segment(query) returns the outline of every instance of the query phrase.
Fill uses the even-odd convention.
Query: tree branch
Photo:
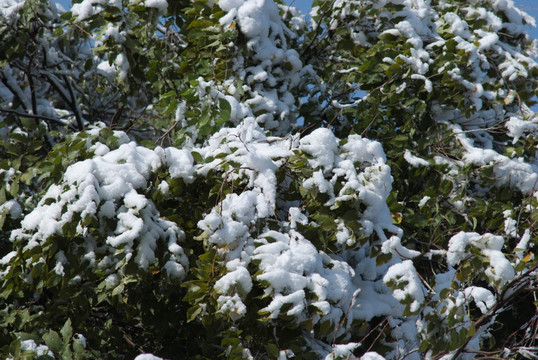
[[[66,126],[73,130],[77,130],[72,125],[68,124],[65,123],[60,120],[42,115],[36,114],[31,114],[25,113],[10,109],[0,108],[0,112],[8,113],[23,117],[27,117],[29,118],[45,120],[45,121],[52,122],[58,125],[65,126]]]
[[[66,75],[65,77],[64,75],[64,81],[65,81],[72,101],[71,103],[72,105],[79,130],[82,131],[84,128],[81,112],[77,102],[75,96],[73,89],[69,80]]]

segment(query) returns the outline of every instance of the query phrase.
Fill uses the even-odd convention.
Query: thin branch
[[[64,75],[64,80],[67,86],[72,102],[71,102],[77,122],[78,127],[81,132],[84,128],[81,112],[70,81],[68,77]]]
[[[27,102],[26,102],[22,93],[16,89],[14,89],[6,78],[6,77],[3,71],[0,71],[0,79],[2,82],[10,91],[14,96],[20,102],[26,112],[27,111],[29,110]]]
[[[505,305],[508,303],[524,289],[524,285],[519,283],[529,281],[529,274],[532,280],[532,274],[538,267],[538,265],[530,269],[525,273],[510,282],[505,288],[502,293],[498,296],[498,300],[495,305],[479,318],[473,324],[477,330],[477,334],[479,328],[490,319],[506,309]],[[467,351],[465,348],[474,336],[471,336],[466,340],[464,344],[460,346],[453,357],[453,359],[457,359],[460,354]],[[505,297],[506,294],[509,289],[514,291],[510,295]]]
[[[34,84],[33,77],[31,73],[31,64],[29,61],[28,66],[29,64],[26,74],[28,81],[30,89],[31,99],[32,112],[37,115],[37,105],[36,90]]]
[[[169,136],[170,134],[176,127],[180,122],[179,120],[176,120],[165,132],[162,136],[160,136],[158,140],[156,142],[163,146],[165,138]]]
[[[67,124],[57,119],[42,115],[36,114],[31,114],[25,113],[10,109],[0,108],[0,112],[9,113],[22,117],[45,120],[46,121],[52,122],[58,125],[65,126],[67,125],[70,129],[75,130],[77,130],[71,126],[73,125]]]
[[[83,131],[84,125],[83,127],[82,119],[78,105],[74,96],[73,90],[67,78],[65,76],[64,79],[68,88],[69,94],[65,93],[65,91],[62,86],[58,82],[58,81],[54,75],[47,73],[46,75],[50,83],[53,87],[60,95],[66,103],[70,106],[74,113],[75,117],[77,121],[78,129]]]
[[[307,53],[324,30],[324,28],[318,24],[314,35],[309,43],[306,48],[302,51],[301,56],[301,57],[305,57],[306,52]],[[328,15],[327,11],[323,13],[319,22],[321,23],[321,21]],[[306,59],[305,64],[309,60],[312,56],[307,56]],[[332,3],[329,8],[332,8],[334,4],[335,0],[332,0]]]

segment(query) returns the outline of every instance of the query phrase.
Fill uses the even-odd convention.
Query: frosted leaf
[[[63,182],[59,185],[51,186],[38,206],[21,221],[22,228],[12,232],[12,240],[26,240],[25,251],[47,241],[54,234],[62,235],[65,226],[70,225],[77,219],[77,223],[73,224],[77,235],[85,239],[82,246],[87,253],[82,257],[102,269],[113,266],[118,260],[105,255],[97,262],[95,250],[97,246],[107,246],[111,249],[121,249],[127,260],[132,259],[141,268],[146,269],[157,262],[155,251],[159,242],[164,242],[168,248],[166,269],[169,276],[182,279],[186,274],[188,260],[178,242],[184,239],[184,233],[173,223],[161,218],[153,202],[144,195],[150,174],[163,165],[162,152],[157,149],[154,151],[130,143],[121,145],[118,149],[104,152],[90,159],[73,164],[66,171]],[[190,181],[194,169],[188,167],[188,159],[183,152],[169,152],[170,164],[182,163],[184,171],[176,175]],[[69,265],[59,250],[55,270],[60,275],[67,273],[66,269]],[[107,240],[104,244],[96,245],[92,236],[87,233],[91,224],[97,228],[90,231],[97,231],[100,237]],[[115,219],[115,228],[106,227],[108,219]]]
[[[31,351],[35,353],[38,357],[41,356],[48,356],[54,358],[54,353],[45,345],[37,345],[34,340],[30,339],[26,340],[21,341],[21,350],[24,351]]]
[[[270,314],[269,317],[273,319],[277,318],[280,313],[281,309],[284,304],[291,304],[291,308],[285,312],[290,316],[297,316],[303,313],[306,307],[305,294],[304,290],[298,290],[288,295],[284,296],[280,294],[276,294],[270,304],[266,307],[260,310],[262,313],[266,312]],[[304,318],[300,315],[299,320],[301,320]]]
[[[393,297],[400,301],[405,301],[409,297],[412,301],[410,305],[410,312],[417,312],[425,299],[425,291],[422,285],[411,260],[404,260],[406,261],[392,265],[383,278],[384,283],[394,283]],[[403,288],[400,288],[400,283],[402,284]]]
[[[534,132],[538,130],[538,118],[535,117],[532,121],[524,120],[519,117],[511,116],[505,125],[508,130],[508,135],[513,137],[512,144],[516,144],[521,137],[527,132]]]
[[[480,310],[484,314],[491,308],[495,305],[496,299],[494,295],[488,290],[484,288],[480,287],[471,286],[463,290],[466,298],[472,297],[476,305]]]
[[[244,316],[247,311],[246,307],[242,301],[238,294],[231,296],[226,296],[222,295],[218,297],[217,302],[219,305],[219,311],[224,313],[229,314],[232,320],[236,320]]]
[[[360,343],[348,342],[350,343],[344,344],[338,344],[333,346],[333,349],[331,353],[325,357],[325,360],[332,360],[344,358],[352,358],[353,356],[353,352],[356,348],[360,346]],[[365,358],[363,357],[365,356],[369,356],[368,353],[362,356],[361,359]],[[373,358],[370,360],[378,360],[374,358]]]
[[[13,219],[17,219],[21,217],[22,215],[22,209],[18,202],[12,199],[13,200],[9,200],[2,204],[0,204],[0,214],[5,209],[8,213],[11,218]]]
[[[302,186],[306,189],[311,189],[315,187],[319,192],[328,194],[331,198],[327,201],[327,205],[330,205],[334,203],[334,196],[333,187],[331,183],[324,178],[322,170],[320,170],[313,173],[313,176],[305,181]]]
[[[321,167],[325,170],[331,169],[334,163],[338,145],[337,139],[329,129],[321,128],[315,130],[310,134],[300,140],[300,149],[311,155],[314,159],[309,159],[309,162],[313,168]]]
[[[401,239],[397,236],[393,236],[387,240],[382,244],[381,251],[384,253],[392,253],[393,255],[403,259],[410,259],[416,257],[420,255],[420,251],[411,250],[404,247],[401,243]]]
[[[253,286],[252,281],[250,274],[247,269],[243,267],[240,267],[226,274],[217,281],[214,286],[215,290],[220,294],[228,294],[232,290],[238,291],[242,293],[242,294],[246,294],[250,292]]]
[[[193,174],[194,170],[193,163],[194,161],[192,156],[189,151],[185,149],[167,148],[165,151],[165,159],[167,165],[169,169],[170,176],[173,178],[183,178],[187,183],[191,183],[193,180]]]
[[[501,285],[513,280],[515,276],[515,272],[513,267],[502,252],[504,241],[503,237],[490,234],[481,235],[477,233],[472,233],[460,232],[452,237],[449,242],[447,255],[447,259],[450,265],[455,266],[474,255],[469,252],[469,245],[477,247],[489,260],[490,266],[485,269],[485,274],[494,281],[500,281]]]
[[[299,208],[295,207],[291,207],[288,211],[289,211],[289,215],[290,226],[291,228],[295,228],[297,227],[297,223],[304,225],[308,224],[308,218],[303,214],[302,213]]]
[[[176,279],[181,279],[185,278],[186,274],[186,270],[184,266],[180,263],[175,261],[167,261],[164,266],[164,268],[169,277]]]
[[[102,0],[83,0],[82,2],[78,3],[72,5],[71,10],[72,14],[76,17],[76,21],[79,22],[88,18],[94,15],[97,11],[94,7],[94,5],[100,4]]]

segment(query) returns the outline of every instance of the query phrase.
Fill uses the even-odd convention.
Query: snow
[[[349,358],[353,357],[353,352],[356,348],[360,346],[360,344],[358,343],[350,342],[346,344],[337,344],[333,346],[333,350],[329,355],[325,357],[325,360],[332,360],[345,358]],[[375,358],[371,358],[370,360],[376,360]],[[366,354],[360,358],[363,359]]]
[[[411,77],[411,79],[419,79],[424,81],[424,87],[428,93],[431,93],[433,89],[433,86],[431,80],[430,80],[424,76],[419,74],[412,74]]]
[[[531,238],[531,233],[529,229],[526,229],[523,235],[519,241],[515,248],[516,249],[515,253],[519,258],[523,258],[524,254],[527,249],[529,245],[529,242]]]
[[[21,217],[22,215],[22,209],[19,203],[16,201],[12,199],[13,200],[9,200],[2,204],[0,204],[0,214],[2,213],[4,209],[8,212],[10,217],[13,219],[17,219]]]
[[[167,148],[165,151],[166,165],[168,165],[170,176],[173,178],[180,178],[185,179],[187,183],[191,183],[194,179],[193,176],[194,170],[193,163],[194,161],[192,156],[189,151],[185,149]]]
[[[150,8],[154,8],[158,9],[161,14],[165,15],[168,7],[168,4],[166,0],[145,0],[144,3],[145,7]]]
[[[120,31],[119,27],[115,26],[111,23],[109,23],[105,32],[105,36],[113,38],[117,43],[124,43],[126,38],[125,37],[125,33],[122,31]]]
[[[513,116],[508,119],[505,125],[508,130],[508,135],[512,137],[512,144],[516,144],[521,137],[527,132],[531,133],[538,130],[538,118],[536,117],[531,121],[521,119],[520,117]]]
[[[462,294],[465,298],[471,297],[474,301],[476,305],[484,315],[491,308],[496,304],[496,299],[494,295],[488,290],[481,287],[472,286],[465,288]]]
[[[236,319],[242,315],[242,306],[235,294],[242,300],[253,286],[249,281],[252,277],[246,269],[254,260],[259,271],[255,279],[264,285],[265,293],[273,298],[265,310],[269,318],[278,318],[284,304],[289,304],[286,313],[300,321],[307,318],[309,306],[314,306],[322,312],[315,320],[337,323],[344,313],[350,319],[368,319],[392,312],[397,301],[383,294],[388,290],[382,283],[374,260],[363,254],[355,271],[344,258],[330,256],[320,251],[296,229],[298,224],[308,225],[309,217],[299,207],[291,206],[286,211],[284,226],[290,226],[285,232],[270,230],[255,237],[247,230],[261,220],[274,217],[277,204],[278,185],[275,173],[288,157],[294,154],[304,156],[313,172],[301,182],[303,187],[318,186],[324,191],[333,192],[337,182],[341,183],[341,190],[327,206],[337,206],[337,202],[362,201],[366,206],[363,217],[366,235],[378,234],[380,243],[388,240],[402,256],[415,257],[416,253],[403,247],[398,241],[403,232],[394,226],[385,201],[391,190],[390,168],[385,164],[385,155],[380,143],[354,135],[350,136],[340,148],[339,141],[329,129],[319,129],[297,141],[295,137],[265,138],[256,122],[246,121],[236,128],[223,129],[209,139],[207,146],[195,150],[204,157],[219,155],[219,160],[208,163],[202,162],[196,165],[195,176],[205,176],[209,168],[215,169],[229,161],[236,163],[236,170],[223,176],[243,181],[246,187],[238,194],[228,194],[198,222],[198,227],[205,232],[207,244],[215,244],[229,271],[217,280],[215,288],[220,295],[221,311]],[[344,223],[340,223],[339,241],[353,247],[355,243]],[[385,231],[396,234],[396,238],[386,239]],[[315,298],[306,298],[307,292],[315,294]],[[343,326],[338,333],[345,333]]]
[[[504,226],[504,230],[506,235],[516,237],[517,235],[517,221],[511,217],[512,215],[512,210],[507,210],[503,212],[503,214],[505,219]]]
[[[226,296],[222,295],[218,297],[217,301],[219,305],[220,311],[226,314],[230,314],[233,320],[238,319],[246,315],[247,309],[237,293],[232,296]]]
[[[413,155],[407,148],[404,153],[404,158],[408,163],[414,167],[426,166],[430,166],[429,162],[423,159]]]
[[[76,21],[79,22],[88,18],[94,15],[98,12],[94,6],[102,3],[102,0],[83,0],[82,2],[73,4],[70,10],[73,16],[76,17]]]
[[[115,66],[111,65],[110,65],[109,61],[101,61],[97,66],[98,73],[108,78],[108,79],[112,79],[116,74],[117,70]]]
[[[69,166],[60,183],[50,187],[35,209],[23,217],[21,228],[13,231],[11,240],[24,242],[23,252],[63,234],[65,225],[74,223],[76,236],[83,238],[84,260],[102,272],[107,288],[117,287],[122,279],[121,261],[131,262],[145,271],[157,266],[178,284],[187,276],[189,263],[183,247],[185,235],[177,225],[162,216],[150,196],[156,173],[162,171],[172,179],[180,179],[188,185],[211,180],[224,187],[234,183],[232,192],[221,192],[197,224],[204,247],[216,249],[218,270],[214,288],[218,311],[236,321],[247,315],[246,300],[255,286],[263,289],[268,304],[262,311],[270,320],[289,315],[298,324],[308,319],[315,325],[326,321],[337,326],[323,352],[327,359],[350,356],[359,343],[333,344],[336,337],[350,337],[353,322],[386,316],[399,351],[419,339],[419,319],[430,310],[448,316],[455,306],[462,315],[472,301],[483,314],[496,305],[493,291],[458,280],[458,269],[479,252],[490,287],[497,291],[516,277],[515,267],[532,249],[532,231],[519,229],[515,210],[504,210],[504,225],[496,234],[467,232],[451,234],[447,249],[433,249],[424,256],[446,258],[448,270],[435,276],[435,288],[426,290],[411,260],[422,253],[405,247],[403,230],[394,225],[387,203],[394,181],[381,143],[354,134],[339,140],[330,128],[319,128],[306,135],[290,135],[290,125],[300,99],[295,99],[301,87],[318,81],[311,65],[304,66],[298,52],[290,47],[305,23],[292,8],[261,0],[221,0],[208,2],[221,8],[220,31],[237,28],[246,45],[229,63],[231,75],[224,80],[198,78],[196,89],[201,103],[217,103],[221,98],[230,104],[232,127],[223,128],[204,142],[193,133],[188,146],[148,149],[131,142],[125,133],[115,132],[121,146],[114,150],[101,143],[89,144],[93,157]],[[491,0],[497,12],[462,6],[457,13],[439,11],[447,2],[432,8],[427,1],[384,0],[370,3],[377,9],[389,3],[400,5],[398,13],[383,12],[383,21],[373,24],[377,32],[401,38],[401,52],[382,59],[385,64],[402,65],[405,74],[393,91],[403,95],[420,85],[433,99],[440,87],[432,85],[438,75],[431,72],[439,58],[447,57],[447,42],[455,43],[457,55],[469,58],[465,69],[451,61],[436,72],[443,73],[465,94],[465,104],[474,112],[470,117],[448,104],[432,104],[431,120],[451,130],[457,154],[432,153],[416,157],[411,149],[404,150],[402,166],[439,168],[446,164],[445,178],[457,182],[463,167],[492,167],[497,186],[506,186],[527,196],[537,196],[538,166],[534,158],[503,155],[497,140],[486,129],[504,124],[508,144],[522,143],[537,131],[537,119],[531,111],[512,112],[519,101],[505,83],[524,80],[537,66],[532,57],[504,43],[498,34],[526,34],[522,21],[533,22],[509,0]],[[118,52],[116,57],[99,62],[97,72],[111,81],[125,81],[131,69],[128,53]],[[320,206],[332,227],[327,239],[320,237],[327,231],[308,207],[311,193],[328,195],[328,200]],[[85,0],[73,5],[72,13],[78,23],[99,13],[103,0]],[[69,276],[70,265],[61,249],[55,256],[52,271],[61,276]],[[350,2],[337,0],[333,4],[343,22],[360,16],[350,10]],[[21,1],[0,0],[2,17],[13,20]],[[490,89],[491,53],[499,58],[499,89]],[[20,203],[9,199],[0,209],[14,219],[24,216]],[[365,48],[372,46],[362,27],[351,26],[351,39]],[[126,38],[120,27],[110,26],[102,29],[103,35],[121,44]],[[18,97],[26,99],[11,68],[7,67],[2,72]],[[143,5],[165,15],[168,4],[165,0],[145,0]],[[176,108],[175,121],[186,127],[187,102],[183,102]],[[450,204],[465,216],[469,201],[450,197]],[[433,203],[430,196],[419,195],[409,200],[421,209]],[[487,27],[471,31],[467,21],[474,17],[485,20]],[[158,191],[171,197],[169,183],[159,177]],[[292,181],[302,192],[290,201],[286,196]],[[420,316],[404,316],[400,302],[408,304],[411,312],[424,311]],[[377,264],[373,249],[391,257],[385,264]],[[359,102],[341,103],[335,100],[329,104],[340,109],[352,108]],[[52,48],[47,51],[51,64],[61,60],[59,52]],[[293,15],[290,31],[281,17],[280,11]],[[368,352],[360,358],[372,360],[384,359],[378,353]],[[17,253],[13,251],[0,260],[6,268]],[[352,74],[359,70],[355,66],[338,70],[338,74]],[[140,354],[136,360],[157,360],[153,354]],[[290,163],[292,158],[304,162],[300,171]],[[448,299],[439,299],[442,289],[451,289]],[[199,153],[204,160],[195,164],[191,151]],[[512,257],[507,254],[512,242],[518,241]],[[338,213],[343,206],[351,209],[344,217]],[[29,350],[39,348],[33,341],[25,343]],[[12,94],[0,88],[2,96],[14,98]],[[318,244],[327,241],[327,250]],[[156,259],[162,250],[165,259]],[[96,238],[107,240],[97,245]]]
[[[428,196],[425,196],[419,201],[418,206],[421,208],[426,205],[429,200],[432,198]]]
[[[115,286],[119,285],[120,281],[117,274],[110,274],[105,278],[105,282],[107,286],[107,287],[112,288],[117,287]]]
[[[403,259],[408,259],[416,257],[420,255],[420,252],[413,250],[408,249],[404,247],[401,243],[401,238],[397,236],[392,236],[386,241],[382,244],[381,251],[384,253],[391,253],[394,255]]]
[[[385,360],[385,358],[375,352],[367,352],[359,358],[361,359],[359,360]]]
[[[17,17],[17,12],[22,8],[26,1],[22,0],[1,0],[0,3],[0,12],[2,19],[7,19],[11,20]]]
[[[297,223],[304,225],[308,224],[308,218],[303,214],[299,208],[295,207],[291,207],[288,211],[289,215],[290,226],[293,230],[297,227]]]
[[[47,356],[54,357],[54,353],[45,345],[37,345],[34,340],[30,339],[26,340],[22,340],[21,343],[21,350],[24,351],[31,351],[35,353],[38,357],[41,356]]]
[[[411,260],[406,260],[402,262],[392,265],[384,275],[383,280],[385,283],[394,282],[396,287],[393,291],[392,295],[399,301],[406,301],[409,297],[412,301],[410,305],[410,311],[415,312],[419,311],[421,306],[424,302],[426,293],[417,275],[413,264]],[[403,284],[403,288],[400,288],[399,284]]]
[[[226,274],[222,277],[215,283],[214,287],[217,292],[221,294],[228,294],[232,290],[237,291],[242,294],[245,294],[250,292],[253,286],[252,281],[250,274],[246,268],[242,267],[238,267],[238,268]]]
[[[198,227],[202,230],[206,232],[207,234],[211,235],[222,225],[222,221],[220,216],[216,211],[212,211],[212,212],[206,215],[203,219],[198,222]]]
[[[452,12],[448,12],[444,14],[443,19],[451,26],[450,31],[451,33],[464,39],[468,39],[471,37],[471,33],[466,22],[461,19],[458,15]]]
[[[131,189],[124,197],[124,205],[128,208],[132,208],[138,210],[140,210],[144,208],[148,203],[147,199],[144,195],[140,194],[139,194],[133,189]]]
[[[491,268],[486,269],[486,275],[494,281],[500,281],[501,284],[505,284],[513,280],[515,276],[515,272],[512,265],[501,251],[504,244],[503,237],[494,235],[487,233],[483,235],[476,233],[467,233],[462,231],[452,237],[449,241],[447,259],[450,265],[455,266],[471,257],[470,246],[476,246],[489,261]]]
[[[217,3],[226,14],[218,20],[223,29],[229,29],[237,26],[247,40],[248,56],[239,55],[234,61],[236,68],[243,68],[238,74],[244,85],[242,89],[246,96],[241,99],[234,84],[237,80],[233,78],[223,82],[230,84],[221,88],[213,88],[219,95],[227,100],[232,107],[231,121],[237,123],[248,117],[254,117],[259,124],[263,124],[265,129],[272,130],[279,135],[284,135],[278,130],[285,128],[284,124],[289,124],[289,116],[295,106],[295,99],[290,90],[301,85],[301,78],[313,72],[310,66],[304,67],[296,50],[288,48],[288,39],[294,39],[297,35],[286,26],[280,17],[279,8],[273,1],[251,0],[224,0]],[[302,28],[305,24],[300,14],[292,9],[292,23],[295,28]],[[251,65],[243,67],[246,61]]]
[[[498,43],[499,39],[498,35],[495,33],[486,33],[479,41],[478,51],[482,51],[487,50],[491,48],[497,43]]]
[[[186,275],[186,270],[185,268],[182,264],[175,261],[170,260],[165,263],[164,268],[166,272],[170,278],[179,279],[179,280],[184,279],[187,274]]]
[[[536,184],[538,180],[538,165],[524,161],[522,158],[515,158],[513,159],[499,153],[492,149],[485,149],[474,146],[473,140],[465,136],[461,129],[456,126],[454,132],[465,150],[463,159],[466,163],[481,166],[493,165],[494,172],[498,185],[507,185],[520,191],[524,194],[533,194],[536,190]]]
[[[329,194],[330,198],[327,203],[332,205],[334,202],[334,196],[333,187],[331,183],[325,179],[322,170],[320,170],[313,173],[313,176],[305,181],[302,186],[307,189],[317,188],[319,192]]]
[[[147,354],[141,354],[135,357],[134,360],[165,360],[152,354],[149,354],[145,353]]]
[[[154,204],[143,194],[150,174],[164,164],[169,163],[175,176],[182,177],[187,183],[192,180],[192,159],[189,153],[163,150],[159,148],[152,150],[137,146],[133,143],[127,143],[112,151],[103,151],[93,158],[73,164],[65,171],[63,185],[50,187],[40,204],[22,220],[22,229],[12,232],[12,239],[23,238],[28,239],[27,249],[47,240],[50,236],[61,233],[64,225],[71,222],[75,214],[80,214],[81,222],[87,218],[101,219],[116,218],[116,228],[109,230],[105,243],[113,249],[122,249],[140,267],[146,269],[156,261],[155,252],[158,241],[166,241],[170,252],[170,259],[165,265],[165,270],[171,277],[180,278],[186,275],[188,264],[186,256],[178,242],[185,236],[175,224],[160,218]],[[65,275],[66,261],[59,260],[54,270],[60,275]],[[85,235],[89,228],[79,223],[75,229],[80,235]],[[98,264],[105,267],[114,265],[105,258]],[[95,254],[90,250],[87,255],[95,262]],[[86,248],[94,249],[90,242]],[[26,233],[32,231],[32,236]]]
[[[59,250],[56,254],[55,256],[56,264],[53,270],[57,275],[63,276],[65,275],[63,263],[67,264],[68,262],[67,258],[62,250]]]
[[[124,81],[127,77],[130,67],[130,65],[126,54],[125,53],[121,53],[116,56],[116,57],[113,64],[117,65],[119,71],[118,76],[119,82]]]
[[[11,260],[13,258],[17,255],[17,253],[16,251],[12,251],[7,254],[1,259],[0,260],[0,264],[3,265],[7,265]]]

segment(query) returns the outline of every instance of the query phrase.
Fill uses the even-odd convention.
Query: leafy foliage
[[[494,357],[536,358],[537,354],[536,251],[538,204],[537,117],[533,111],[538,87],[537,47],[525,28],[536,21],[507,1],[314,0],[311,22],[280,0],[76,1],[67,13],[46,0],[0,0],[0,339],[0,355],[9,359],[179,358],[423,359]]]

